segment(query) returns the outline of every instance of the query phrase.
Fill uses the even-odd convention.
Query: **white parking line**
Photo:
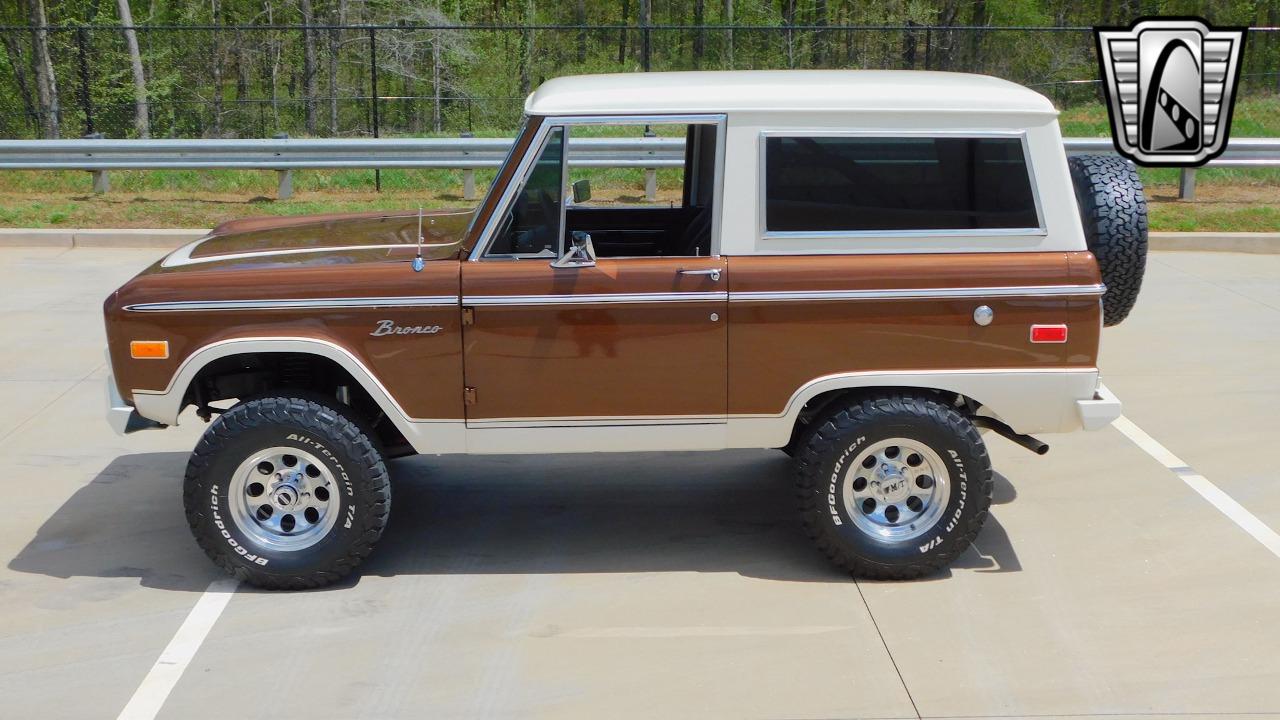
[[[227,605],[239,584],[236,580],[228,578],[213,581],[206,589],[120,714],[117,720],[154,720],[170,693],[177,683],[204,640]]]
[[[1138,446],[1182,479],[1185,483],[1278,557],[1280,557],[1280,536],[1240,504],[1203,476],[1197,473],[1187,464],[1133,423],[1126,417],[1122,416],[1113,423],[1116,428]]]

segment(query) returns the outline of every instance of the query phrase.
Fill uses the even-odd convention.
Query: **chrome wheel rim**
[[[949,473],[940,456],[925,444],[906,438],[891,438],[871,445],[860,452],[847,469],[843,486],[843,500],[846,513],[860,531],[878,541],[899,542],[917,537],[929,531],[944,514],[950,495]]]
[[[310,547],[325,537],[335,524],[339,515],[340,493],[329,468],[311,453],[292,447],[273,447],[255,453],[243,462],[233,475],[229,487],[229,506],[232,519],[238,529],[264,549],[295,551]]]

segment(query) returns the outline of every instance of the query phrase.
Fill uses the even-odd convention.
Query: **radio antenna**
[[[417,252],[412,264],[413,272],[421,272],[425,266],[422,254],[422,250],[424,239],[422,231],[423,210],[421,206],[418,208],[417,223]]]

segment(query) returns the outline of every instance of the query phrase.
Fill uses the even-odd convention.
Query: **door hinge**
[[[462,326],[470,326],[474,325],[474,307],[464,306],[462,309]]]
[[[477,393],[475,387],[465,386],[464,389],[464,405],[469,406],[475,405],[477,401]]]

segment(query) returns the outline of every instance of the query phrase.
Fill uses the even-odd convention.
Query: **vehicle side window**
[[[1021,138],[987,137],[765,137],[765,232],[818,232],[1013,229],[1041,227]]]
[[[559,246],[563,185],[564,128],[556,127],[549,132],[541,153],[535,162],[523,186],[516,196],[508,215],[487,252],[485,257],[555,257]]]

